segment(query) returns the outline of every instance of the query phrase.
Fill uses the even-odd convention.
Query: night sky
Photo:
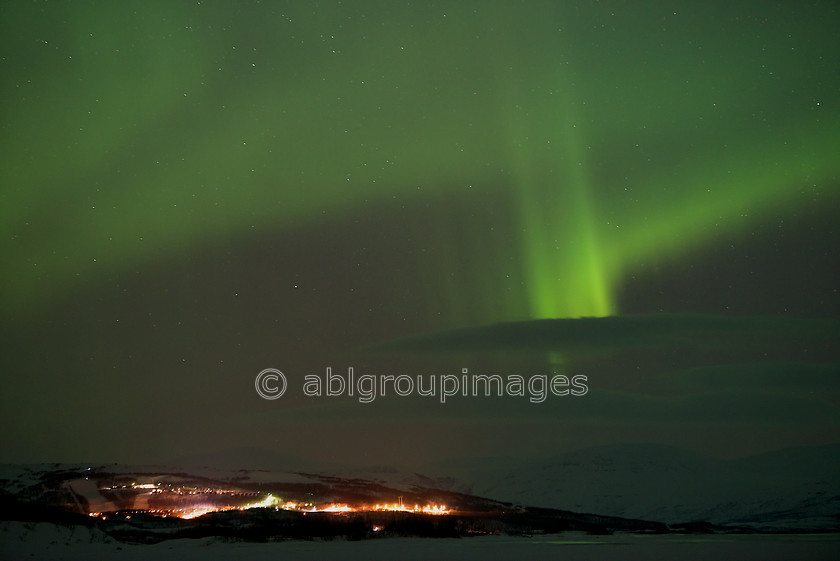
[[[326,462],[405,465],[453,457],[512,455],[535,457],[591,445],[655,442],[723,458],[840,440],[840,135],[840,6],[835,2],[269,2],[4,2],[0,4],[0,299],[0,461],[160,462],[240,448],[258,448]],[[474,374],[587,376],[589,393],[532,403],[522,396],[435,398],[387,395],[365,405],[352,396],[306,397],[301,390],[305,374],[324,376],[327,366],[337,373],[412,375]],[[255,376],[266,367],[280,369],[290,381],[286,395],[266,401],[255,392]]]

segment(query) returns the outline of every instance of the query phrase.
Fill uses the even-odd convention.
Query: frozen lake
[[[667,535],[649,536],[626,534],[600,536],[572,533],[532,537],[493,536],[455,539],[389,538],[350,542],[340,540],[321,542],[292,541],[277,543],[230,543],[213,539],[168,541],[153,545],[134,545],[102,542],[103,537],[82,529],[60,528],[50,524],[30,524],[7,522],[0,525],[0,559],[48,559],[63,560],[116,559],[127,561],[153,559],[157,561],[199,559],[207,561],[237,559],[248,560],[315,559],[414,560],[443,559],[474,560],[527,558],[589,560],[624,560],[679,559],[683,561],[716,561],[758,559],[765,561],[807,559],[811,561],[840,559],[840,534],[804,535]]]

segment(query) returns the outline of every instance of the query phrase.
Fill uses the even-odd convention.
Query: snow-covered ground
[[[89,560],[154,561],[217,560],[319,560],[326,559],[403,560],[456,559],[461,560],[528,559],[623,560],[678,559],[682,561],[718,561],[755,559],[765,561],[809,560],[814,561],[840,559],[840,534],[807,535],[780,535],[644,536],[628,534],[593,536],[572,533],[535,537],[492,536],[455,539],[389,538],[351,542],[338,540],[321,542],[291,541],[276,543],[250,543],[226,542],[209,538],[198,540],[172,540],[152,545],[133,545],[116,542],[101,533],[80,527],[68,528],[46,523],[1,522],[0,527],[0,559],[21,560],[33,559],[62,561]]]
[[[702,520],[718,524],[748,524],[770,528],[840,530],[840,444],[792,449],[735,460],[719,460],[702,457],[675,447],[636,444],[632,445],[595,447],[562,454],[536,461],[525,461],[508,458],[494,458],[428,465],[425,471],[438,475],[440,483],[463,492],[526,505],[674,523]]]
[[[770,529],[825,529],[840,531],[840,444],[795,448],[733,460],[724,460],[704,457],[677,447],[636,443],[632,444],[595,447],[557,454],[536,460],[506,457],[474,458],[419,466],[410,471],[385,467],[316,466],[284,455],[246,449],[201,458],[194,464],[265,469],[264,473],[249,471],[247,477],[279,482],[285,476],[275,472],[297,471],[293,466],[305,465],[308,472],[372,480],[396,488],[408,489],[413,486],[449,490],[517,504],[671,523],[705,521],[717,524],[745,524]]]

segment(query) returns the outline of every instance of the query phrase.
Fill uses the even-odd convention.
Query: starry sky
[[[0,211],[3,234],[0,256],[0,441],[0,461],[163,461],[246,447],[335,462],[405,465],[442,458],[510,454],[535,457],[590,445],[647,442],[678,445],[707,455],[731,456],[840,440],[840,232],[840,40],[836,32],[840,9],[835,2],[362,2],[8,2],[0,4]],[[447,374],[586,375],[589,394],[534,404],[520,397],[431,399],[390,395],[364,405],[349,396],[307,397],[300,390],[305,374],[324,376],[326,366],[345,374]],[[277,401],[259,398],[254,376],[275,367],[289,377],[289,392]]]

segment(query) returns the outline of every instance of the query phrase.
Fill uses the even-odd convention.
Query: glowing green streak
[[[612,274],[617,278],[635,270],[646,261],[676,256],[692,249],[747,230],[757,222],[773,215],[784,216],[795,212],[798,202],[816,195],[820,191],[833,189],[840,167],[836,162],[837,133],[827,129],[820,133],[813,130],[797,134],[793,130],[783,143],[777,136],[754,145],[749,152],[742,152],[728,161],[717,162],[715,166],[703,165],[678,170],[669,177],[651,178],[645,187],[647,192],[665,192],[664,187],[670,187],[680,195],[678,200],[647,201],[638,208],[624,210],[621,228],[611,230],[606,258],[614,267]]]
[[[530,311],[532,318],[607,316],[615,312],[615,304],[603,260],[603,252],[593,221],[594,217],[586,172],[586,167],[574,118],[570,116],[569,103],[564,100],[549,114],[561,114],[544,145],[537,130],[517,135],[520,141],[516,178],[521,186],[521,200],[520,215],[523,227],[522,238]],[[559,138],[559,142],[551,143],[552,138]]]
[[[13,16],[26,5],[8,2],[0,22],[3,50],[17,54],[2,93],[5,118],[0,156],[0,225],[5,240],[0,260],[0,300],[5,312],[28,313],[70,293],[71,288],[113,278],[126,271],[257,234],[287,232],[324,212],[353,214],[370,201],[418,206],[431,191],[499,184],[514,187],[516,230],[499,236],[477,229],[469,216],[447,217],[412,236],[429,257],[417,269],[435,327],[547,317],[599,316],[618,313],[615,290],[626,276],[660,259],[678,258],[693,249],[746,233],[758,221],[786,214],[813,191],[836,191],[840,174],[837,89],[829,53],[834,29],[817,27],[813,43],[777,47],[769,75],[763,59],[731,57],[731,42],[705,44],[702,53],[670,32],[661,37],[682,48],[642,69],[633,54],[598,47],[599,43],[628,44],[650,37],[650,46],[660,46],[659,25],[646,30],[630,26],[590,42],[587,22],[602,20],[599,14],[547,5],[516,13],[501,4],[468,3],[423,26],[413,12],[386,18],[390,25],[347,27],[334,51],[324,30],[347,24],[339,11],[322,21],[303,9],[293,26],[283,18],[269,18],[259,33],[239,22],[240,37],[227,36],[227,13],[206,19],[205,6],[166,11],[60,7],[52,25],[39,14]],[[753,42],[746,33],[743,52],[764,52],[765,37]],[[790,22],[777,19],[775,25],[788,37]],[[568,60],[578,60],[577,71],[568,73]]]
[[[618,313],[615,290],[627,275],[653,262],[684,255],[694,249],[747,231],[758,222],[795,211],[799,203],[823,192],[834,191],[840,167],[836,161],[837,133],[829,127],[779,130],[769,137],[732,139],[746,148],[714,156],[714,147],[703,160],[647,170],[631,182],[641,191],[629,197],[601,197],[597,209],[591,197],[591,185],[574,116],[568,110],[572,105],[569,97],[558,105],[564,110],[553,134],[529,125],[526,111],[512,118],[514,177],[519,187],[522,258],[530,318],[600,316]],[[539,105],[538,115],[558,114],[557,109]],[[557,148],[550,141],[559,139]]]

